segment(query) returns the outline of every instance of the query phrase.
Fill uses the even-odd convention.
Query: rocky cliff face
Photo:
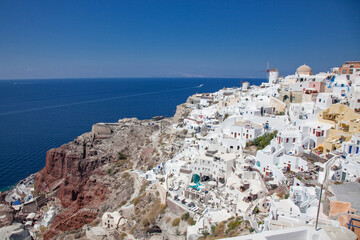
[[[173,121],[174,123],[183,122],[183,121],[190,113],[190,109],[186,107],[186,106],[185,102],[184,104],[178,105],[177,108],[176,112],[173,118]],[[188,103],[188,100],[187,101]]]
[[[86,147],[88,143],[92,143],[94,139],[89,134],[85,134],[72,142],[59,148],[48,150],[46,157],[46,167],[36,174],[36,190],[39,192],[49,192],[54,190],[58,190],[57,195],[61,202],[62,206],[65,210],[55,217],[50,229],[45,235],[45,239],[49,239],[59,232],[72,229],[76,229],[87,223],[92,222],[97,216],[97,212],[90,209],[98,207],[105,198],[107,187],[97,183],[96,180],[89,181],[90,176],[100,173],[96,170],[111,159],[104,156],[98,158],[91,156],[87,156],[86,151]]]
[[[13,212],[14,212],[12,208],[8,205],[2,204],[0,204],[0,228],[1,228],[5,226],[11,225],[13,221]]]
[[[63,209],[54,219],[44,238],[49,239],[65,231],[81,228],[85,224],[90,223],[100,215],[99,211],[106,201],[107,209],[113,205],[108,201],[112,197],[117,203],[128,200],[133,191],[126,182],[121,181],[121,172],[133,168],[147,170],[148,166],[160,160],[159,153],[156,158],[152,156],[159,143],[158,138],[161,133],[159,122],[145,121],[140,121],[136,119],[124,119],[115,124],[94,124],[92,132],[83,134],[73,141],[58,148],[49,150],[46,155],[46,167],[36,174],[35,178],[36,192],[45,193],[56,191]],[[172,123],[168,120],[162,120],[161,127],[165,127]],[[119,160],[119,153],[125,155],[127,160]],[[109,180],[109,175],[116,175],[118,171],[120,175]]]

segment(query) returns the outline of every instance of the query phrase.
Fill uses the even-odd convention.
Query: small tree
[[[127,159],[127,156],[121,152],[118,152],[118,158],[119,160],[123,160]]]
[[[190,216],[191,215],[187,212],[185,213],[181,216],[181,220],[187,221]]]

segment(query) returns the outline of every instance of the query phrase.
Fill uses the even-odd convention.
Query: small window
[[[342,74],[346,74],[347,73],[346,69],[343,69],[342,72]]]

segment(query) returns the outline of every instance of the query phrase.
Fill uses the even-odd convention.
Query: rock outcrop
[[[91,223],[95,219],[103,213],[101,204],[108,206],[115,205],[109,203],[109,197],[118,203],[128,201],[134,189],[129,187],[127,182],[121,182],[121,173],[127,169],[136,168],[146,170],[150,161],[158,161],[158,158],[152,160],[152,154],[154,147],[159,143],[154,143],[154,139],[157,139],[156,134],[161,134],[159,123],[147,120],[141,121],[133,118],[120,120],[118,123],[110,124],[95,124],[92,129],[92,132],[83,134],[73,141],[58,148],[49,150],[46,155],[46,166],[35,175],[35,185],[37,193],[47,193],[57,191],[57,196],[62,204],[63,209],[59,214],[55,216],[48,230],[44,235],[44,239],[49,239],[65,231],[80,229],[83,225]],[[162,126],[167,126],[172,123],[166,119],[161,121]],[[126,156],[126,160],[121,160],[119,152],[122,156]],[[129,178],[125,181],[132,181]]]
[[[0,228],[1,228],[5,226],[11,225],[13,221],[14,217],[13,216],[13,210],[9,205],[1,204],[0,205]]]
[[[75,141],[73,143],[67,144],[59,148],[48,150],[46,157],[46,166],[36,176],[36,190],[39,192],[47,192],[57,190],[57,195],[61,202],[62,207],[66,209],[55,217],[49,231],[44,235],[45,239],[49,239],[58,233],[67,230],[76,229],[85,224],[92,222],[97,216],[97,212],[85,210],[87,208],[97,208],[105,198],[107,187],[100,184],[93,180],[89,181],[90,176],[98,174],[97,169],[110,160],[103,157],[102,158],[86,157],[84,149],[89,139],[85,137],[82,139],[87,142],[79,142]]]
[[[23,225],[20,223],[14,223],[14,224],[0,228],[0,235],[1,239],[17,239],[28,240],[32,240],[32,238],[28,230],[24,230]]]
[[[179,106],[178,104],[176,112],[173,118],[173,122],[176,123],[182,122],[190,113],[190,110],[186,107],[186,103],[180,105]]]

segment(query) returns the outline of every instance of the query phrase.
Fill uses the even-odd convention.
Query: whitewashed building
[[[102,227],[107,229],[114,230],[116,229],[127,222],[127,221],[119,212],[115,211],[116,212],[105,212],[102,217]]]

